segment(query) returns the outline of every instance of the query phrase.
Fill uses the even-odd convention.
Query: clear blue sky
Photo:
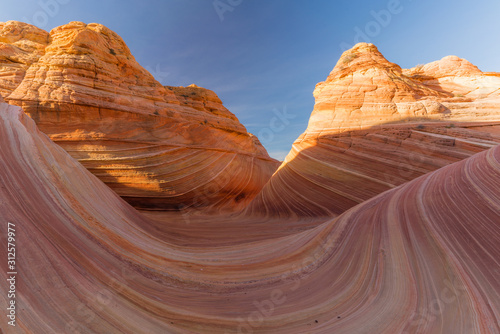
[[[360,30],[364,35],[358,41],[369,41],[377,45],[386,58],[406,68],[433,61],[448,55],[455,55],[468,59],[484,71],[500,71],[500,2],[496,0],[398,0],[149,0],[15,0],[0,4],[0,21],[14,20],[27,21],[48,31],[53,28],[71,21],[95,22],[104,24],[122,36],[139,62],[148,69],[165,85],[185,86],[192,83],[214,90],[226,105],[252,133],[258,135],[270,154],[281,160],[290,149],[292,143],[305,129],[314,104],[312,93],[316,84],[326,78],[341,55],[341,46],[353,45]],[[270,125],[276,109],[282,113],[284,109],[293,116],[286,128]],[[384,10],[392,10],[379,15],[378,23],[373,14]]]

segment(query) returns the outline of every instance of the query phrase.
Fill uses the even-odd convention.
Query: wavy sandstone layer
[[[167,242],[146,230],[150,223],[59,147],[51,142],[19,108],[0,104],[0,117],[0,230],[6,236],[6,222],[16,223],[17,257],[17,327],[9,327],[5,316],[0,318],[1,328],[13,333],[329,333],[418,333],[491,334],[500,332],[500,282],[498,275],[500,252],[500,146],[424,176],[355,207],[337,218],[309,230],[255,240],[246,236],[258,226],[254,219],[238,220],[237,242],[222,247],[215,241],[204,246],[186,246],[181,242]],[[0,289],[7,292],[6,262],[2,262]],[[8,302],[6,294],[0,294],[0,307],[5,310]],[[269,224],[260,226],[260,233],[266,234],[275,226]],[[1,247],[0,256],[7,258],[7,248]],[[218,223],[218,216],[204,223]],[[221,228],[218,232],[221,236],[227,232]],[[189,229],[194,234],[203,232]]]
[[[164,87],[136,62],[123,40],[115,33],[102,25],[73,22],[54,29],[49,33],[27,24],[11,21],[0,24],[0,93],[8,103],[20,106],[35,120],[39,128],[131,204],[146,209],[220,208],[235,209],[244,205],[258,193],[277,167],[277,162],[269,156],[256,137],[248,133],[245,128],[212,91],[192,85],[188,87]]]
[[[424,174],[465,158],[500,143],[500,73],[484,73],[467,61],[456,57],[446,57],[439,61],[404,71],[397,65],[386,60],[374,45],[361,43],[344,53],[326,81],[318,84],[314,92],[316,103],[306,131],[294,143],[291,151],[277,172],[250,206],[247,212],[258,215],[287,216],[334,216],[376,195]]]

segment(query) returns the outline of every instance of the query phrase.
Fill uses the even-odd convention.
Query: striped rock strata
[[[254,219],[239,220],[238,242],[227,245],[186,246],[179,242],[167,242],[145,229],[151,223],[38,130],[34,122],[17,107],[0,104],[0,234],[7,236],[7,221],[15,224],[17,257],[16,300],[17,310],[16,327],[7,326],[8,317],[0,316],[0,327],[11,333],[222,333],[382,333],[491,334],[500,332],[500,262],[500,146],[433,172],[380,195],[319,226],[300,232],[253,241],[243,239],[257,226]],[[0,273],[0,289],[8,292],[6,261],[2,261]],[[9,301],[6,293],[0,295],[0,308],[6,310]],[[7,247],[1,247],[0,256],[7,259]],[[267,235],[266,224],[259,232]]]
[[[8,103],[20,106],[35,120],[39,128],[131,204],[144,209],[181,209],[190,207],[234,210],[244,205],[258,193],[277,167],[277,161],[271,159],[256,137],[248,133],[245,128],[212,91],[192,85],[188,87],[164,87],[149,73],[135,61],[124,41],[115,33],[102,25],[73,22],[54,29],[49,33],[27,24],[11,21],[0,24],[0,93]]]
[[[424,174],[492,147],[500,143],[500,73],[484,73],[467,61],[453,56],[409,70],[403,70],[397,65],[386,60],[374,45],[361,43],[344,53],[326,81],[318,84],[314,92],[316,103],[307,129],[294,143],[292,149],[278,171],[250,206],[247,213],[270,216],[334,216],[378,194]]]

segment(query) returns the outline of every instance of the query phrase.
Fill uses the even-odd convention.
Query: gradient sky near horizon
[[[453,55],[468,59],[482,70],[500,72],[500,2],[496,0],[456,1],[416,0],[168,0],[17,0],[0,4],[0,21],[14,20],[27,22],[49,31],[55,27],[72,21],[95,22],[103,24],[118,33],[126,42],[138,62],[146,68],[164,85],[185,86],[193,83],[215,91],[228,109],[234,113],[248,130],[259,137],[271,156],[281,160],[288,153],[294,140],[305,130],[314,105],[313,91],[316,84],[326,79],[346,47],[359,42],[373,42],[388,60],[407,68]],[[290,114],[287,126],[283,129],[270,125],[276,112]]]

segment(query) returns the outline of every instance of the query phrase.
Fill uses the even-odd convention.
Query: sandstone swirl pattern
[[[246,213],[258,215],[284,217],[291,216],[335,216],[356,205],[378,194],[420,176],[494,146],[500,143],[500,73],[484,73],[467,61],[454,56],[446,57],[439,61],[405,70],[385,59],[374,45],[361,43],[343,54],[326,81],[318,84],[314,92],[316,103],[306,131],[296,140],[289,154],[277,172],[250,206]]]
[[[21,106],[36,122],[39,128],[131,204],[144,209],[166,209],[175,210],[187,208],[228,209],[233,210],[243,206],[257,194],[277,167],[277,161],[271,159],[256,137],[248,133],[245,128],[212,91],[194,85],[187,87],[164,87],[136,62],[123,40],[115,33],[102,25],[73,22],[54,29],[49,33],[28,24],[10,21],[0,24],[0,94],[8,103]]]
[[[240,241],[223,246],[212,244],[201,247],[166,241],[145,231],[150,221],[141,215],[36,128],[36,124],[18,108],[2,103],[0,109],[0,233],[6,235],[6,221],[15,222],[18,229],[19,300],[18,326],[8,333],[301,333],[452,333],[457,334],[496,333],[500,332],[500,247],[500,147],[496,147],[428,174],[378,196],[346,212],[337,218],[305,231],[248,242],[243,241],[248,231],[255,230],[255,219],[238,220]],[[7,291],[6,269],[2,263],[0,290]],[[0,308],[6,309],[6,295],[0,294]],[[0,317],[1,329],[7,328],[6,317]],[[0,256],[6,257],[6,247],[1,247]]]

